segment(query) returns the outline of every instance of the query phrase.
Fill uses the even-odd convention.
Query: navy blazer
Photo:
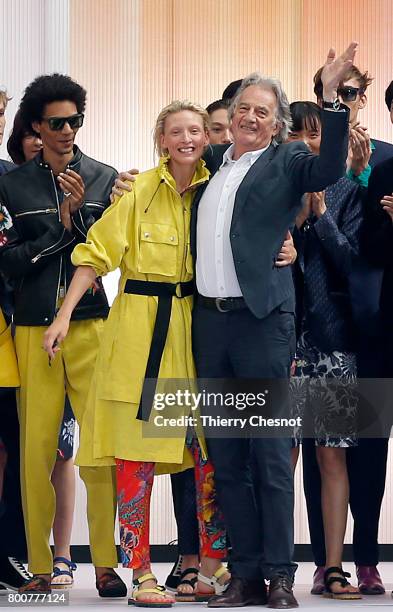
[[[373,168],[382,162],[389,158],[393,157],[393,144],[382,141],[372,138],[372,141],[375,147],[375,148],[372,152],[369,162],[371,168]]]
[[[304,143],[296,142],[270,146],[250,168],[237,190],[230,231],[230,240],[238,281],[247,306],[256,317],[262,319],[279,306],[290,312],[295,312],[295,300],[291,266],[279,268],[274,264],[287,233],[301,207],[301,195],[307,191],[319,191],[334,183],[344,174],[348,142],[348,112],[324,111],[322,114],[322,138],[319,156],[312,155]],[[219,170],[227,145],[219,145],[210,149],[205,159],[212,174]],[[191,247],[195,262],[197,257],[196,242],[197,210],[204,188],[197,193],[192,209],[191,222]]]
[[[363,214],[362,197],[363,189],[344,176],[335,184],[328,187],[325,192],[326,212],[319,219],[313,215],[300,229],[295,228],[293,236],[298,255],[294,268],[297,303],[297,321],[304,324],[304,329],[309,331],[313,344],[319,349],[328,353],[335,351],[355,351],[355,331],[349,294],[349,280],[353,265],[359,254],[360,231]]]

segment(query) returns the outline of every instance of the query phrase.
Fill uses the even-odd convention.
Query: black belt
[[[158,304],[152,339],[144,379],[141,397],[137,415],[138,420],[148,421],[150,417],[154,395],[155,388],[153,389],[146,383],[146,379],[157,379],[159,374],[161,360],[165,345],[168,332],[171,315],[173,297],[182,298],[194,294],[194,281],[176,283],[176,284],[150,281],[128,280],[126,281],[124,292],[128,294],[132,294],[154,296],[158,297]]]
[[[247,308],[247,305],[244,298],[242,297],[216,298],[206,297],[199,294],[197,298],[199,304],[207,308],[217,310],[223,313],[231,311],[244,309]]]

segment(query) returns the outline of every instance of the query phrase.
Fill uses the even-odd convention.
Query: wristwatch
[[[342,109],[342,107],[338,98],[335,98],[332,102],[324,101],[323,99],[323,108],[326,109],[331,109],[335,111],[338,111]]]

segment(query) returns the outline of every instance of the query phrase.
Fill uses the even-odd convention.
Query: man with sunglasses
[[[378,531],[380,512],[385,486],[388,439],[359,438],[358,445],[347,449],[347,464],[350,487],[350,507],[354,519],[353,552],[360,592],[367,595],[377,595],[385,592],[377,567],[378,561]],[[353,315],[357,330],[357,370],[359,378],[377,378],[383,376],[379,304],[383,273],[362,258],[358,258],[354,265],[349,284],[349,290]],[[362,73],[355,65],[351,66],[337,91],[340,99],[350,110],[350,144],[347,165],[347,176],[366,188],[373,168],[381,162],[393,156],[393,145],[369,137],[366,129],[359,124],[359,113],[367,104],[366,91],[372,80],[367,72]],[[324,589],[323,577],[325,562],[325,547],[321,505],[321,483],[313,440],[305,439],[303,443],[303,461],[304,483],[312,548],[316,566],[312,594],[321,594]],[[314,75],[314,92],[319,103],[321,99],[322,85],[320,77],[321,69]]]
[[[14,283],[16,333],[15,340],[21,379],[18,410],[21,434],[21,473],[22,495],[28,550],[29,568],[34,577],[19,589],[26,593],[49,593],[53,562],[49,541],[55,510],[55,497],[50,475],[55,464],[58,435],[63,413],[65,390],[70,398],[78,423],[82,423],[87,393],[104,319],[109,309],[101,281],[92,287],[81,300],[75,312],[69,344],[63,343],[62,359],[50,364],[41,347],[44,328],[53,321],[72,276],[71,252],[76,244],[85,240],[88,228],[104,212],[116,173],[114,169],[84,155],[74,143],[78,129],[83,125],[86,91],[66,75],[55,74],[37,77],[26,89],[20,107],[22,122],[41,136],[43,151],[35,158],[0,178],[0,206],[4,217],[8,220],[0,232],[0,270]],[[92,559],[96,569],[96,586],[101,597],[126,596],[126,586],[112,569],[118,563],[113,534],[116,502],[112,468],[83,467],[79,472],[87,487],[87,511]]]

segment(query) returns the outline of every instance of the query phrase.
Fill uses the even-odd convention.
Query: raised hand
[[[323,99],[326,101],[334,101],[337,97],[337,88],[346,75],[354,60],[358,46],[358,42],[351,42],[347,49],[338,57],[336,57],[336,51],[331,47],[328,53],[326,62],[321,73],[321,78],[323,86]]]

